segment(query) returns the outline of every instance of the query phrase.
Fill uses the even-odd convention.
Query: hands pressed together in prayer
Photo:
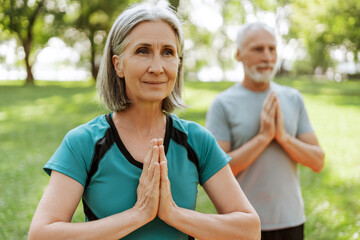
[[[267,139],[268,143],[275,139],[279,144],[285,143],[286,139],[288,138],[288,134],[285,129],[283,115],[281,109],[280,103],[275,93],[276,92],[271,91],[268,95],[264,102],[263,107],[261,114],[260,121],[260,129],[259,133],[263,135]]]
[[[150,143],[149,151],[144,161],[143,170],[137,190],[137,201],[134,207],[137,210],[142,214],[150,221],[154,219],[157,216],[164,221],[167,222],[171,210],[177,207],[172,198],[170,186],[170,182],[168,176],[167,160],[166,158],[162,139],[153,139]]]

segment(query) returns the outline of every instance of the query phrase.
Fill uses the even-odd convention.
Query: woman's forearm
[[[178,207],[167,217],[166,222],[172,226],[183,232],[200,240],[225,239],[259,240],[261,235],[260,230],[260,222],[256,213],[235,212],[224,214],[206,214]]]
[[[45,240],[52,239],[50,240],[65,239],[69,240],[73,239],[94,240],[112,240],[119,239],[125,236],[144,225],[148,222],[141,212],[136,210],[136,208],[132,208],[121,213],[110,216],[99,220],[88,222],[78,223],[74,223],[58,221],[46,224],[41,224],[41,220],[33,223],[30,229],[28,239],[31,240]]]

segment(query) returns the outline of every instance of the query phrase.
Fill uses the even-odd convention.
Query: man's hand
[[[266,138],[266,142],[270,142],[274,139],[276,131],[276,126],[275,122],[277,99],[275,93],[276,92],[271,91],[268,95],[263,104],[263,108],[260,117],[260,127],[259,134]]]
[[[284,124],[284,120],[283,115],[281,110],[281,106],[279,101],[276,96],[276,112],[275,119],[276,129],[275,138],[278,143],[281,144],[285,143],[288,137]]]

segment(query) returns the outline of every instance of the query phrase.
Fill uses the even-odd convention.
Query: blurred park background
[[[196,0],[168,0],[184,20],[185,48],[185,100],[191,107],[176,113],[181,117],[192,120],[204,125],[206,111],[215,95],[243,78],[242,66],[234,61],[234,42],[237,28],[243,23],[255,21],[265,22],[276,29],[278,40],[278,72],[275,82],[296,88],[303,94],[310,118],[320,142],[326,153],[326,163],[322,173],[316,174],[306,168],[300,167],[300,174],[307,218],[305,229],[307,240],[360,239],[360,31],[360,1],[356,0]],[[41,168],[54,152],[67,132],[71,129],[109,111],[98,104],[96,96],[95,79],[108,31],[117,15],[131,3],[140,1],[120,0],[0,0],[0,239],[26,239],[29,224],[49,178]],[[200,186],[197,210],[210,213],[216,212]],[[84,217],[80,206],[72,221],[83,221]],[[164,4],[168,1],[149,1]]]

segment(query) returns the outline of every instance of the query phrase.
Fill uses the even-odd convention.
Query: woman
[[[51,175],[49,184],[38,206],[30,228],[29,239],[168,239],[259,239],[260,227],[258,216],[247,200],[234,178],[228,165],[229,158],[216,143],[215,139],[202,127],[192,122],[182,120],[170,113],[177,107],[185,106],[181,100],[183,36],[179,19],[170,9],[140,4],[125,10],[115,21],[108,37],[98,77],[98,88],[101,97],[112,113],[95,119],[70,131],[65,137],[61,145],[43,169]],[[203,214],[195,211],[198,182],[202,185],[220,214]],[[71,219],[80,200],[82,198],[87,221],[83,223],[71,223]]]

